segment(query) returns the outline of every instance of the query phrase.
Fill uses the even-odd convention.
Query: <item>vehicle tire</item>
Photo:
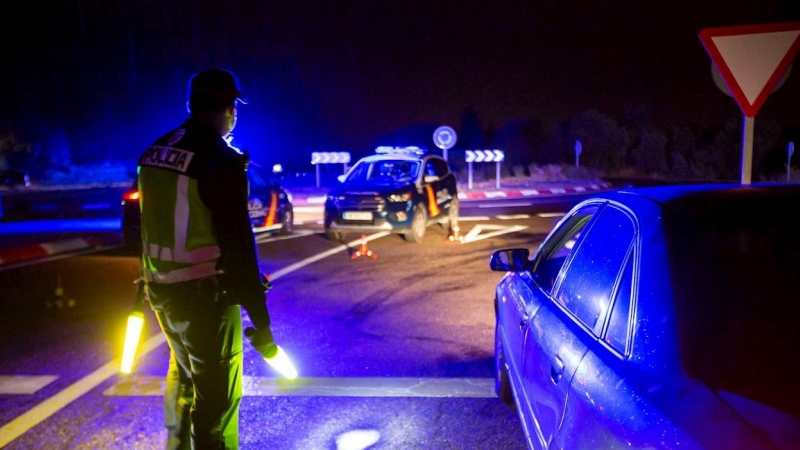
[[[407,242],[416,243],[421,243],[424,237],[427,225],[427,215],[421,205],[418,205],[415,210],[410,231],[404,234],[404,237]]]
[[[458,226],[459,214],[459,202],[457,198],[452,198],[448,211],[448,217],[444,225],[445,230],[448,236],[452,236],[454,233],[454,229]]]
[[[325,232],[325,238],[331,241],[342,242],[343,240],[343,235],[342,233],[326,229]]]
[[[293,227],[293,208],[287,208],[284,212],[281,218],[281,223],[282,225],[277,234],[284,235],[288,235],[292,233]]]
[[[505,363],[504,352],[500,335],[498,323],[496,324],[495,331],[495,349],[494,353],[495,365],[495,391],[499,399],[512,410],[516,410],[516,405],[514,399],[509,377]]]

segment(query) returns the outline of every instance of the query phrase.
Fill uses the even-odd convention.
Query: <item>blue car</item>
[[[700,185],[636,188],[598,194],[576,205],[558,222],[532,256],[529,248],[500,249],[491,255],[490,269],[507,273],[496,287],[495,386],[499,398],[517,410],[531,449],[800,449],[800,227],[796,210],[800,205],[800,185]]]

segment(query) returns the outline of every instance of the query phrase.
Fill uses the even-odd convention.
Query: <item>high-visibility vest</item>
[[[138,184],[140,196],[143,274],[149,282],[168,284],[196,279],[223,273],[215,267],[221,252],[214,232],[210,211],[199,198],[197,179],[190,177],[187,171],[194,153],[188,150],[167,146],[154,145],[142,156],[139,166]]]

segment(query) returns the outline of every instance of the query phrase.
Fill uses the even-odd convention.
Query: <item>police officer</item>
[[[226,142],[236,124],[238,104],[246,104],[235,75],[227,70],[212,69],[194,75],[190,80],[188,101],[189,117],[183,124],[158,139],[140,158],[138,182],[140,194],[143,276],[146,281],[149,301],[171,350],[165,397],[165,424],[168,430],[168,448],[238,448],[238,413],[242,392],[242,305],[256,328],[248,336],[256,349],[265,355],[275,350],[265,294],[269,284],[260,272],[255,244],[248,213],[247,157]]]

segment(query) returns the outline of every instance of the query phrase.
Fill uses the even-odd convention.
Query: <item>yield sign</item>
[[[794,58],[800,45],[800,22],[791,22],[701,29],[700,39],[746,117],[754,117],[769,95],[773,91]]]

